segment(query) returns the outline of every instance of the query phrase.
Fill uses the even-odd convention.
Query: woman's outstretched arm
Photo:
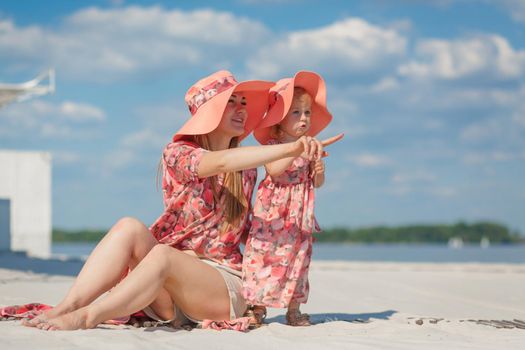
[[[343,133],[320,142],[311,142],[312,138],[306,137],[302,137],[294,142],[275,145],[255,146],[241,147],[218,151],[208,152],[204,154],[198,166],[198,177],[203,178],[223,173],[236,171],[253,168],[284,158],[300,156],[303,152],[307,155],[309,159],[320,158],[323,154],[323,147],[339,141],[344,135]]]

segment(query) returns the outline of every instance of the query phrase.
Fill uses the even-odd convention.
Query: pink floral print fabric
[[[287,307],[292,299],[302,304],[307,301],[309,292],[308,271],[311,258],[313,238],[312,233],[320,230],[314,215],[314,190],[310,170],[310,162],[299,156],[284,173],[274,178],[268,175],[259,185],[253,210],[252,223],[245,249],[243,265],[243,295],[249,304],[280,308]],[[276,144],[276,140],[270,140],[268,144]]]
[[[209,178],[199,178],[197,174],[197,167],[203,155],[207,151],[192,143],[184,141],[177,141],[167,145],[163,153],[163,173],[162,184],[165,209],[162,215],[151,225],[150,230],[153,235],[160,243],[169,245],[181,250],[193,250],[197,255],[233,269],[240,271],[242,267],[242,257],[239,246],[242,234],[249,229],[250,223],[249,217],[251,208],[241,218],[239,226],[221,234],[220,229],[224,221],[224,196],[221,196],[217,204],[214,200],[211,182]],[[243,185],[244,193],[249,203],[256,181],[257,173],[256,169],[250,169],[242,172]],[[223,177],[219,175],[218,184],[222,185]]]

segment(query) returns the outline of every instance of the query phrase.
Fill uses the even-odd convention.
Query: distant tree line
[[[394,227],[380,226],[353,229],[347,228],[336,228],[328,229],[314,235],[318,242],[341,242],[364,243],[447,243],[450,238],[460,238],[466,243],[479,243],[482,238],[487,238],[492,243],[500,244],[525,243],[525,237],[501,224],[489,222],[481,222],[468,224],[463,222],[450,225],[411,225]],[[71,231],[59,229],[53,229],[53,242],[98,242],[108,230],[83,230]]]
[[[525,243],[525,237],[516,232],[512,232],[505,226],[501,224],[490,222],[480,222],[469,224],[462,222],[454,224],[430,225],[413,225],[393,227],[379,226],[364,228],[351,229],[347,228],[335,228],[324,230],[323,232],[314,234],[318,242],[344,242],[377,243],[448,243],[449,239],[454,238],[461,238],[464,243],[474,243],[479,244],[482,238],[487,238],[492,243],[502,244],[519,243]]]
[[[108,230],[73,230],[53,229],[52,238],[53,242],[96,242],[102,239],[102,238]]]

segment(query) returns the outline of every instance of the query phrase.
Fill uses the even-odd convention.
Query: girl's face
[[[230,96],[229,100],[225,109],[220,123],[217,129],[221,131],[225,134],[232,137],[240,136],[244,133],[245,129],[244,129],[247,118],[248,117],[246,108],[247,104],[246,98],[242,92],[236,92]]]
[[[280,124],[280,130],[284,132],[289,137],[294,138],[298,138],[306,134],[310,128],[311,122],[311,97],[307,94],[298,95],[294,95],[291,106],[287,114]]]

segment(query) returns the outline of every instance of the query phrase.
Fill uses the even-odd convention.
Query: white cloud
[[[525,24],[525,1],[523,0],[490,0],[490,1],[507,9],[513,19],[518,22],[524,22]]]
[[[381,155],[366,153],[353,156],[347,156],[347,160],[357,165],[358,166],[367,168],[374,167],[379,167],[388,165],[392,164],[392,161],[386,157]]]
[[[508,92],[504,98],[497,104],[498,110],[497,114],[492,114],[488,117],[478,119],[466,125],[460,132],[460,140],[469,143],[496,144],[505,145],[509,148],[525,147],[525,138],[522,136],[525,131],[525,86],[523,86],[517,91]],[[494,108],[494,104],[484,104],[480,100],[480,106],[488,106]]]
[[[418,170],[420,171],[415,171],[407,173],[397,173],[393,175],[392,179],[391,179],[393,183],[402,184],[426,183],[433,182],[437,179],[436,175],[428,171],[424,170]]]
[[[86,104],[77,103],[68,101],[62,103],[59,107],[59,111],[62,116],[68,119],[76,121],[86,121],[90,120],[99,121],[105,121],[106,115],[104,111],[94,106]]]
[[[438,187],[430,188],[428,189],[428,193],[434,196],[439,197],[445,197],[443,198],[457,196],[458,192],[455,188],[451,187],[445,187]]]
[[[404,196],[409,194],[414,191],[413,190],[410,186],[404,185],[396,185],[398,186],[389,187],[386,192],[393,195],[398,196]]]
[[[86,137],[92,137],[94,133],[92,128],[105,121],[106,113],[101,109],[95,106],[83,103],[69,101],[56,104],[42,100],[33,100],[23,103],[10,105],[5,108],[0,115],[0,121],[5,129],[10,131],[6,134],[10,138],[17,138],[21,135],[27,135],[33,133],[32,136],[38,135],[44,138],[63,138]]]
[[[338,192],[339,193],[347,188],[349,180],[352,176],[352,172],[347,168],[343,167],[344,168],[335,168],[328,171],[326,176],[327,176],[325,184],[319,189],[319,194],[321,195]]]
[[[0,51],[5,52],[9,52],[9,56],[13,59],[13,63],[17,66],[22,65],[22,62],[34,59],[35,55],[40,52],[40,55],[45,55],[45,33],[39,26],[30,26],[23,28],[17,28],[11,19],[4,20],[0,19]]]
[[[350,72],[357,73],[371,72],[400,59],[405,54],[407,39],[394,29],[377,26],[359,18],[349,18],[324,27],[315,29],[291,32],[263,47],[248,60],[247,67],[253,75],[269,78],[279,77],[281,73],[295,71],[300,68],[329,73],[333,77],[345,75]]]
[[[398,196],[405,196],[415,194],[420,194],[429,195],[433,197],[438,197],[443,198],[455,196],[458,192],[453,186],[445,186],[439,183],[440,179],[433,173],[428,170],[417,170],[410,172],[399,172],[393,175],[391,179],[391,186],[387,188],[386,192]]]
[[[451,187],[433,187],[419,188],[415,188],[409,185],[403,184],[399,184],[387,189],[387,193],[393,194],[393,195],[401,197],[416,194],[418,193],[432,196],[433,197],[446,198],[455,196],[459,193],[455,188]]]
[[[153,157],[160,156],[163,148],[169,140],[160,131],[145,126],[143,129],[129,133],[121,137],[116,147],[105,154],[101,160],[94,161],[101,166],[93,166],[91,170],[94,173],[106,177],[110,177],[123,170],[135,165],[142,164]]]
[[[402,90],[408,94],[399,97],[399,102],[416,111],[423,111],[433,113],[437,111],[446,111],[448,115],[456,115],[460,113],[464,114],[466,110],[475,110],[477,115],[481,113],[485,115],[485,111],[493,111],[497,110],[504,114],[513,114],[518,111],[525,102],[525,86],[518,87],[510,86],[503,88],[487,86],[481,83],[474,87],[467,87],[461,84],[453,85],[441,86],[433,81],[429,81],[429,84],[417,85],[406,82]]]
[[[332,86],[327,87],[328,93],[327,100],[328,108],[333,116],[332,122],[326,127],[318,137],[321,139],[343,133],[353,138],[363,134],[366,132],[362,127],[362,125],[357,125],[355,118],[359,113],[359,106],[354,101],[350,99],[348,95],[343,92],[339,91]],[[345,138],[342,142],[346,142]]]
[[[60,125],[44,122],[39,128],[40,135],[44,138],[68,138],[73,136],[72,129],[68,126],[64,125]]]
[[[113,175],[115,171],[122,169],[128,166],[137,162],[138,158],[137,153],[132,150],[128,148],[120,148],[113,151],[106,153],[103,158],[101,162],[101,167],[92,168],[92,172],[107,177]]]
[[[423,122],[423,128],[427,130],[442,130],[444,127],[444,122],[438,119],[434,119],[430,118]]]
[[[525,22],[525,0],[425,0],[425,2],[440,7],[449,7],[455,3],[480,3],[491,4],[502,8],[509,13],[512,19],[518,22]]]
[[[464,155],[462,158],[463,163],[469,165],[478,165],[495,162],[505,162],[514,161],[525,160],[525,151],[519,152],[490,151],[488,152],[470,152]]]
[[[229,65],[252,48],[266,36],[267,30],[261,23],[225,12],[209,10],[184,11],[164,9],[160,6],[146,7],[129,6],[105,9],[101,9],[93,7],[80,10],[65,19],[61,26],[56,30],[38,27],[18,27],[10,20],[0,20],[0,52],[10,52],[9,58],[4,58],[0,61],[6,70],[21,69],[26,66],[59,66],[61,76],[69,79],[76,78],[88,81],[110,81],[124,77],[137,76],[146,72],[172,72],[181,67],[199,67],[211,70],[222,66]]]
[[[81,158],[79,154],[74,152],[66,151],[53,151],[52,154],[53,164],[60,165],[74,164],[80,162]]]
[[[124,147],[134,149],[142,149],[148,147],[150,148],[161,149],[163,145],[165,145],[167,140],[164,139],[160,133],[151,129],[145,128],[143,129],[124,136],[119,143]]]
[[[513,115],[512,119],[515,123],[523,127],[525,127],[525,111],[518,111]]]
[[[240,3],[251,5],[258,5],[258,4],[262,5],[266,5],[270,4],[274,5],[285,4],[299,3],[303,1],[304,0],[238,0],[239,4]]]
[[[497,137],[501,135],[503,126],[501,125],[501,121],[497,119],[491,119],[480,122],[477,122],[470,125],[463,129],[460,135],[460,139],[464,141],[471,142],[478,142],[485,141],[492,138]]]
[[[520,92],[516,94],[517,96],[517,100],[516,107],[514,107],[512,115],[512,120],[515,126],[521,127],[525,127],[525,85],[522,87]]]
[[[419,79],[437,79],[450,80],[464,78],[482,74],[491,76],[497,79],[518,79],[525,75],[525,50],[515,50],[506,39],[498,35],[492,34],[490,35],[480,35],[476,37],[452,40],[426,39],[419,42],[416,47],[416,59],[401,65],[398,70],[399,75]]]
[[[382,93],[390,91],[397,90],[400,85],[399,81],[396,78],[389,76],[384,78],[383,78],[375,84],[370,88],[371,92],[376,93]]]

